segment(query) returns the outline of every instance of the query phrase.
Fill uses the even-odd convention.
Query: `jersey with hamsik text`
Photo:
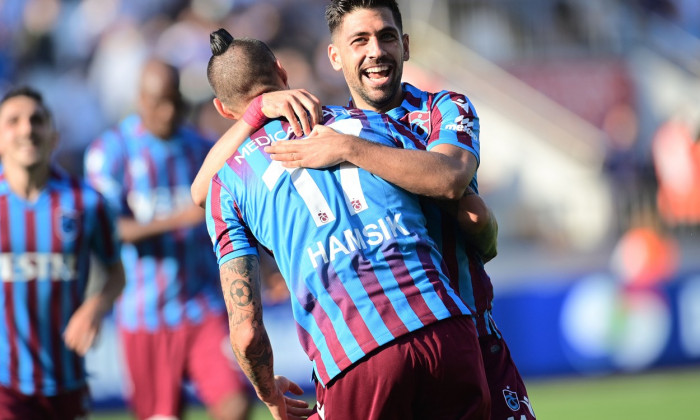
[[[435,93],[425,92],[407,83],[403,83],[404,100],[400,106],[387,112],[387,114],[411,130],[421,141],[421,148],[429,150],[440,144],[449,144],[470,151],[480,162],[479,119],[472,102],[464,95],[449,91],[442,91]],[[475,320],[479,335],[490,334],[500,335],[490,315],[493,297],[493,288],[481,258],[476,251],[468,247],[455,219],[441,210],[429,200],[423,200],[424,208],[428,223],[429,234],[436,242],[447,266],[453,288],[457,291],[464,301],[477,316]],[[478,193],[476,173],[470,183],[470,187]]]
[[[193,205],[190,194],[190,186],[211,144],[189,128],[181,126],[169,140],[158,139],[144,128],[139,117],[133,114],[91,144],[85,156],[85,174],[97,190],[103,193],[120,217],[130,218],[144,224],[175,215]],[[193,226],[179,229],[123,246],[122,257],[126,273],[126,287],[116,306],[116,318],[119,326],[128,331],[152,331],[200,322],[210,313],[221,313],[225,310],[221,295],[215,258],[211,255],[209,239],[204,222]]]
[[[70,318],[83,301],[88,279],[90,255],[94,253],[104,264],[111,264],[119,260],[119,250],[114,219],[103,197],[82,182],[55,169],[51,174],[47,185],[34,202],[29,202],[13,193],[4,177],[0,173],[0,275],[2,279],[0,290],[0,385],[24,394],[50,396],[77,389],[85,385],[86,381],[83,359],[65,346],[62,335]]]
[[[442,319],[470,312],[450,286],[436,246],[427,234],[424,217],[417,197],[355,166],[345,163],[324,170],[286,169],[264,152],[264,146],[294,137],[288,122],[272,121],[248,139],[228,161],[211,182],[207,205],[207,223],[220,266],[233,258],[257,253],[255,245],[260,244],[272,251],[292,296],[292,307],[301,344],[314,366],[315,375],[323,385],[370,352],[400,336]],[[325,107],[324,124],[342,132],[394,147],[415,148],[414,139],[402,137],[410,132],[384,115],[339,107]]]

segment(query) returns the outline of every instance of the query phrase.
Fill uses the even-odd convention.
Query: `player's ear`
[[[223,117],[229,119],[233,120],[237,119],[235,115],[230,111],[228,109],[218,98],[214,98],[213,101],[214,106],[219,114]]]
[[[403,50],[404,54],[403,59],[404,61],[408,61],[410,56],[409,45],[409,36],[408,34],[404,34],[402,35],[403,41]]]
[[[337,47],[333,44],[329,44],[328,49],[328,56],[331,64],[334,70],[338,71],[342,71],[342,61]]]
[[[276,65],[277,71],[282,81],[286,88],[289,88],[288,81],[288,75],[286,71],[281,64],[279,60],[276,60]]]

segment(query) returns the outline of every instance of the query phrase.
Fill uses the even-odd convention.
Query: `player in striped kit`
[[[385,148],[352,136],[317,136],[300,141],[280,143],[270,149],[274,159],[280,160],[290,167],[323,167],[331,163],[348,161],[414,193],[444,199],[452,199],[478,191],[476,172],[479,162],[479,120],[474,107],[466,96],[451,91],[425,92],[407,83],[401,83],[403,64],[409,57],[409,36],[402,31],[401,14],[395,0],[332,0],[325,11],[332,41],[328,53],[332,66],[343,73],[352,95],[351,106],[385,113],[400,122],[418,136],[428,153],[410,155],[402,150]],[[478,225],[473,230],[483,232],[476,236],[465,234],[457,229],[450,212],[429,203],[424,206],[431,237],[438,243],[455,288],[473,312],[492,398],[492,420],[526,420],[535,418],[525,385],[492,316],[493,287],[483,263],[495,255],[496,231],[491,236]],[[477,200],[473,194],[460,201],[460,208],[472,206],[468,200]]]
[[[179,78],[176,68],[152,58],[144,66],[139,87],[138,114],[128,116],[115,127],[107,131],[89,147],[85,157],[85,171],[92,184],[106,196],[119,215],[119,229],[124,241],[122,256],[127,273],[127,282],[123,297],[117,303],[116,320],[119,328],[130,380],[130,401],[137,417],[143,419],[158,415],[167,418],[178,418],[182,409],[182,386],[185,378],[193,380],[197,392],[215,419],[242,419],[247,417],[249,391],[228,347],[225,308],[221,296],[215,259],[209,250],[210,245],[202,209],[192,204],[188,188],[211,144],[191,129],[181,124],[182,101],[179,90]]]
[[[119,257],[120,246],[115,230],[115,222],[104,200],[96,191],[50,164],[50,156],[57,139],[51,116],[39,92],[27,87],[9,90],[0,102],[0,153],[2,162],[0,178],[0,307],[0,419],[74,419],[86,417],[89,409],[89,400],[83,356],[92,344],[103,318],[124,286],[124,273]],[[90,287],[91,293],[86,295],[92,253],[105,268],[105,281]]]
[[[277,420],[302,414],[295,402],[282,396],[288,390],[299,391],[295,384],[274,376],[272,352],[262,320],[257,245],[261,244],[272,251],[292,293],[292,307],[301,344],[312,362],[317,383],[317,418],[349,419],[462,418],[488,418],[489,400],[476,334],[468,309],[449,285],[434,242],[428,237],[417,197],[350,164],[336,165],[326,170],[286,170],[263,150],[266,145],[295,137],[287,121],[273,120],[246,140],[212,180],[207,200],[207,223],[219,261],[222,287],[227,304],[232,348],[262,401],[266,403]],[[213,55],[208,68],[209,79],[218,99],[217,109],[224,117],[239,118],[249,101],[261,92],[286,88],[286,76],[269,49],[259,41],[244,39],[234,40],[221,29],[211,36]],[[406,130],[380,114],[337,107],[324,109],[323,124],[393,147],[415,147],[411,141],[398,133]]]

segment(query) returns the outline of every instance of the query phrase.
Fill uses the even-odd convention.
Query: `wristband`
[[[267,118],[262,111],[262,95],[259,95],[249,104],[247,108],[242,117],[245,122],[254,128],[259,128],[263,126],[267,122]]]

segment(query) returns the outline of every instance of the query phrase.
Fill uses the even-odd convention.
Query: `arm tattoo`
[[[233,259],[221,266],[220,272],[222,289],[228,313],[231,344],[240,366],[263,399],[272,394],[274,387],[273,354],[267,333],[264,327],[262,315],[261,287],[258,256],[249,255]],[[237,340],[239,332],[246,339]]]
[[[230,326],[233,327],[239,325],[255,316],[256,308],[256,303],[258,306],[257,310],[262,311],[260,305],[260,297],[259,266],[257,257],[253,256],[243,256],[245,257],[236,258],[223,265],[220,270],[222,287],[228,313]]]

